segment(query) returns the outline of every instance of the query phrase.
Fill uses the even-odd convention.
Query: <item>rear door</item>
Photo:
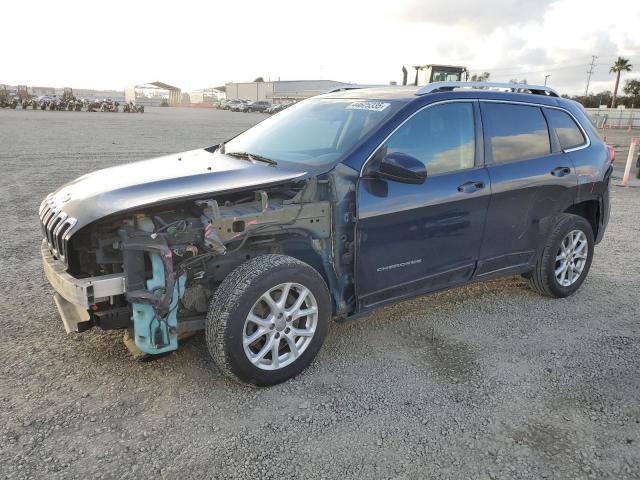
[[[550,131],[542,108],[536,105],[487,101],[480,101],[485,137],[485,158],[489,175],[491,179],[492,191],[487,217],[486,228],[479,259],[477,277],[521,269],[532,262],[554,223],[554,216],[572,205],[577,190],[577,177],[570,156],[561,150],[556,133]]]
[[[365,172],[358,185],[357,196],[358,207],[356,272],[359,307],[363,309],[400,298],[465,282],[472,276],[478,257],[490,191],[488,175],[482,164],[482,134],[477,103],[472,100],[446,103],[429,106],[419,111],[398,128],[380,148],[374,159],[387,153],[400,152],[410,155],[425,163],[428,176],[424,184],[409,184],[378,178]]]

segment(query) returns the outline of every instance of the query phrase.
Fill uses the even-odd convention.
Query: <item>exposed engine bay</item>
[[[255,256],[272,253],[283,253],[304,261],[320,272],[331,292],[334,303],[332,310],[335,316],[347,316],[355,306],[353,283],[353,252],[355,208],[355,172],[340,167],[328,174],[264,188],[179,201],[114,215],[88,225],[71,237],[68,258],[68,273],[78,278],[122,273],[125,277],[126,293],[96,302],[89,309],[90,320],[83,329],[98,326],[103,329],[127,329],[137,348],[143,352],[156,354],[178,349],[178,339],[204,327],[204,319],[214,290],[235,267]]]

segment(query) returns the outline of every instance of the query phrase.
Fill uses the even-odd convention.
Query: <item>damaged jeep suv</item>
[[[520,274],[528,278],[533,289],[551,297],[565,297],[577,291],[589,272],[595,245],[602,237],[609,218],[610,154],[578,104],[561,98],[550,88],[527,85],[447,82],[418,87],[383,87],[335,92],[305,100],[224,143],[212,147],[106,169],[80,177],[45,198],[39,212],[45,238],[41,250],[45,273],[55,292],[55,300],[67,332],[96,328],[124,330],[129,349],[143,356],[175,351],[182,338],[204,328],[208,349],[222,372],[247,384],[271,385],[293,377],[313,361],[326,336],[330,319],[345,320],[401,299],[495,277]]]

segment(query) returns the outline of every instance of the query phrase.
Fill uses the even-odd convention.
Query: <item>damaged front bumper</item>
[[[62,263],[55,259],[49,250],[47,242],[43,240],[41,247],[41,254],[44,272],[47,279],[55,291],[54,299],[67,333],[83,331],[83,324],[90,327],[88,310],[93,304],[107,300],[113,296],[124,294],[126,290],[125,274],[112,274],[95,277],[81,278],[76,278],[66,272],[66,268]]]

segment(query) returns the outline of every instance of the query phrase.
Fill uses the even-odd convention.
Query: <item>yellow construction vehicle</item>
[[[424,65],[416,65],[412,67],[415,71],[415,75],[412,82],[408,84],[408,70],[404,65],[402,69],[403,75],[403,85],[412,85],[419,86],[434,82],[445,81],[463,81],[467,79],[468,75],[468,71],[466,67],[462,66],[428,64]]]

